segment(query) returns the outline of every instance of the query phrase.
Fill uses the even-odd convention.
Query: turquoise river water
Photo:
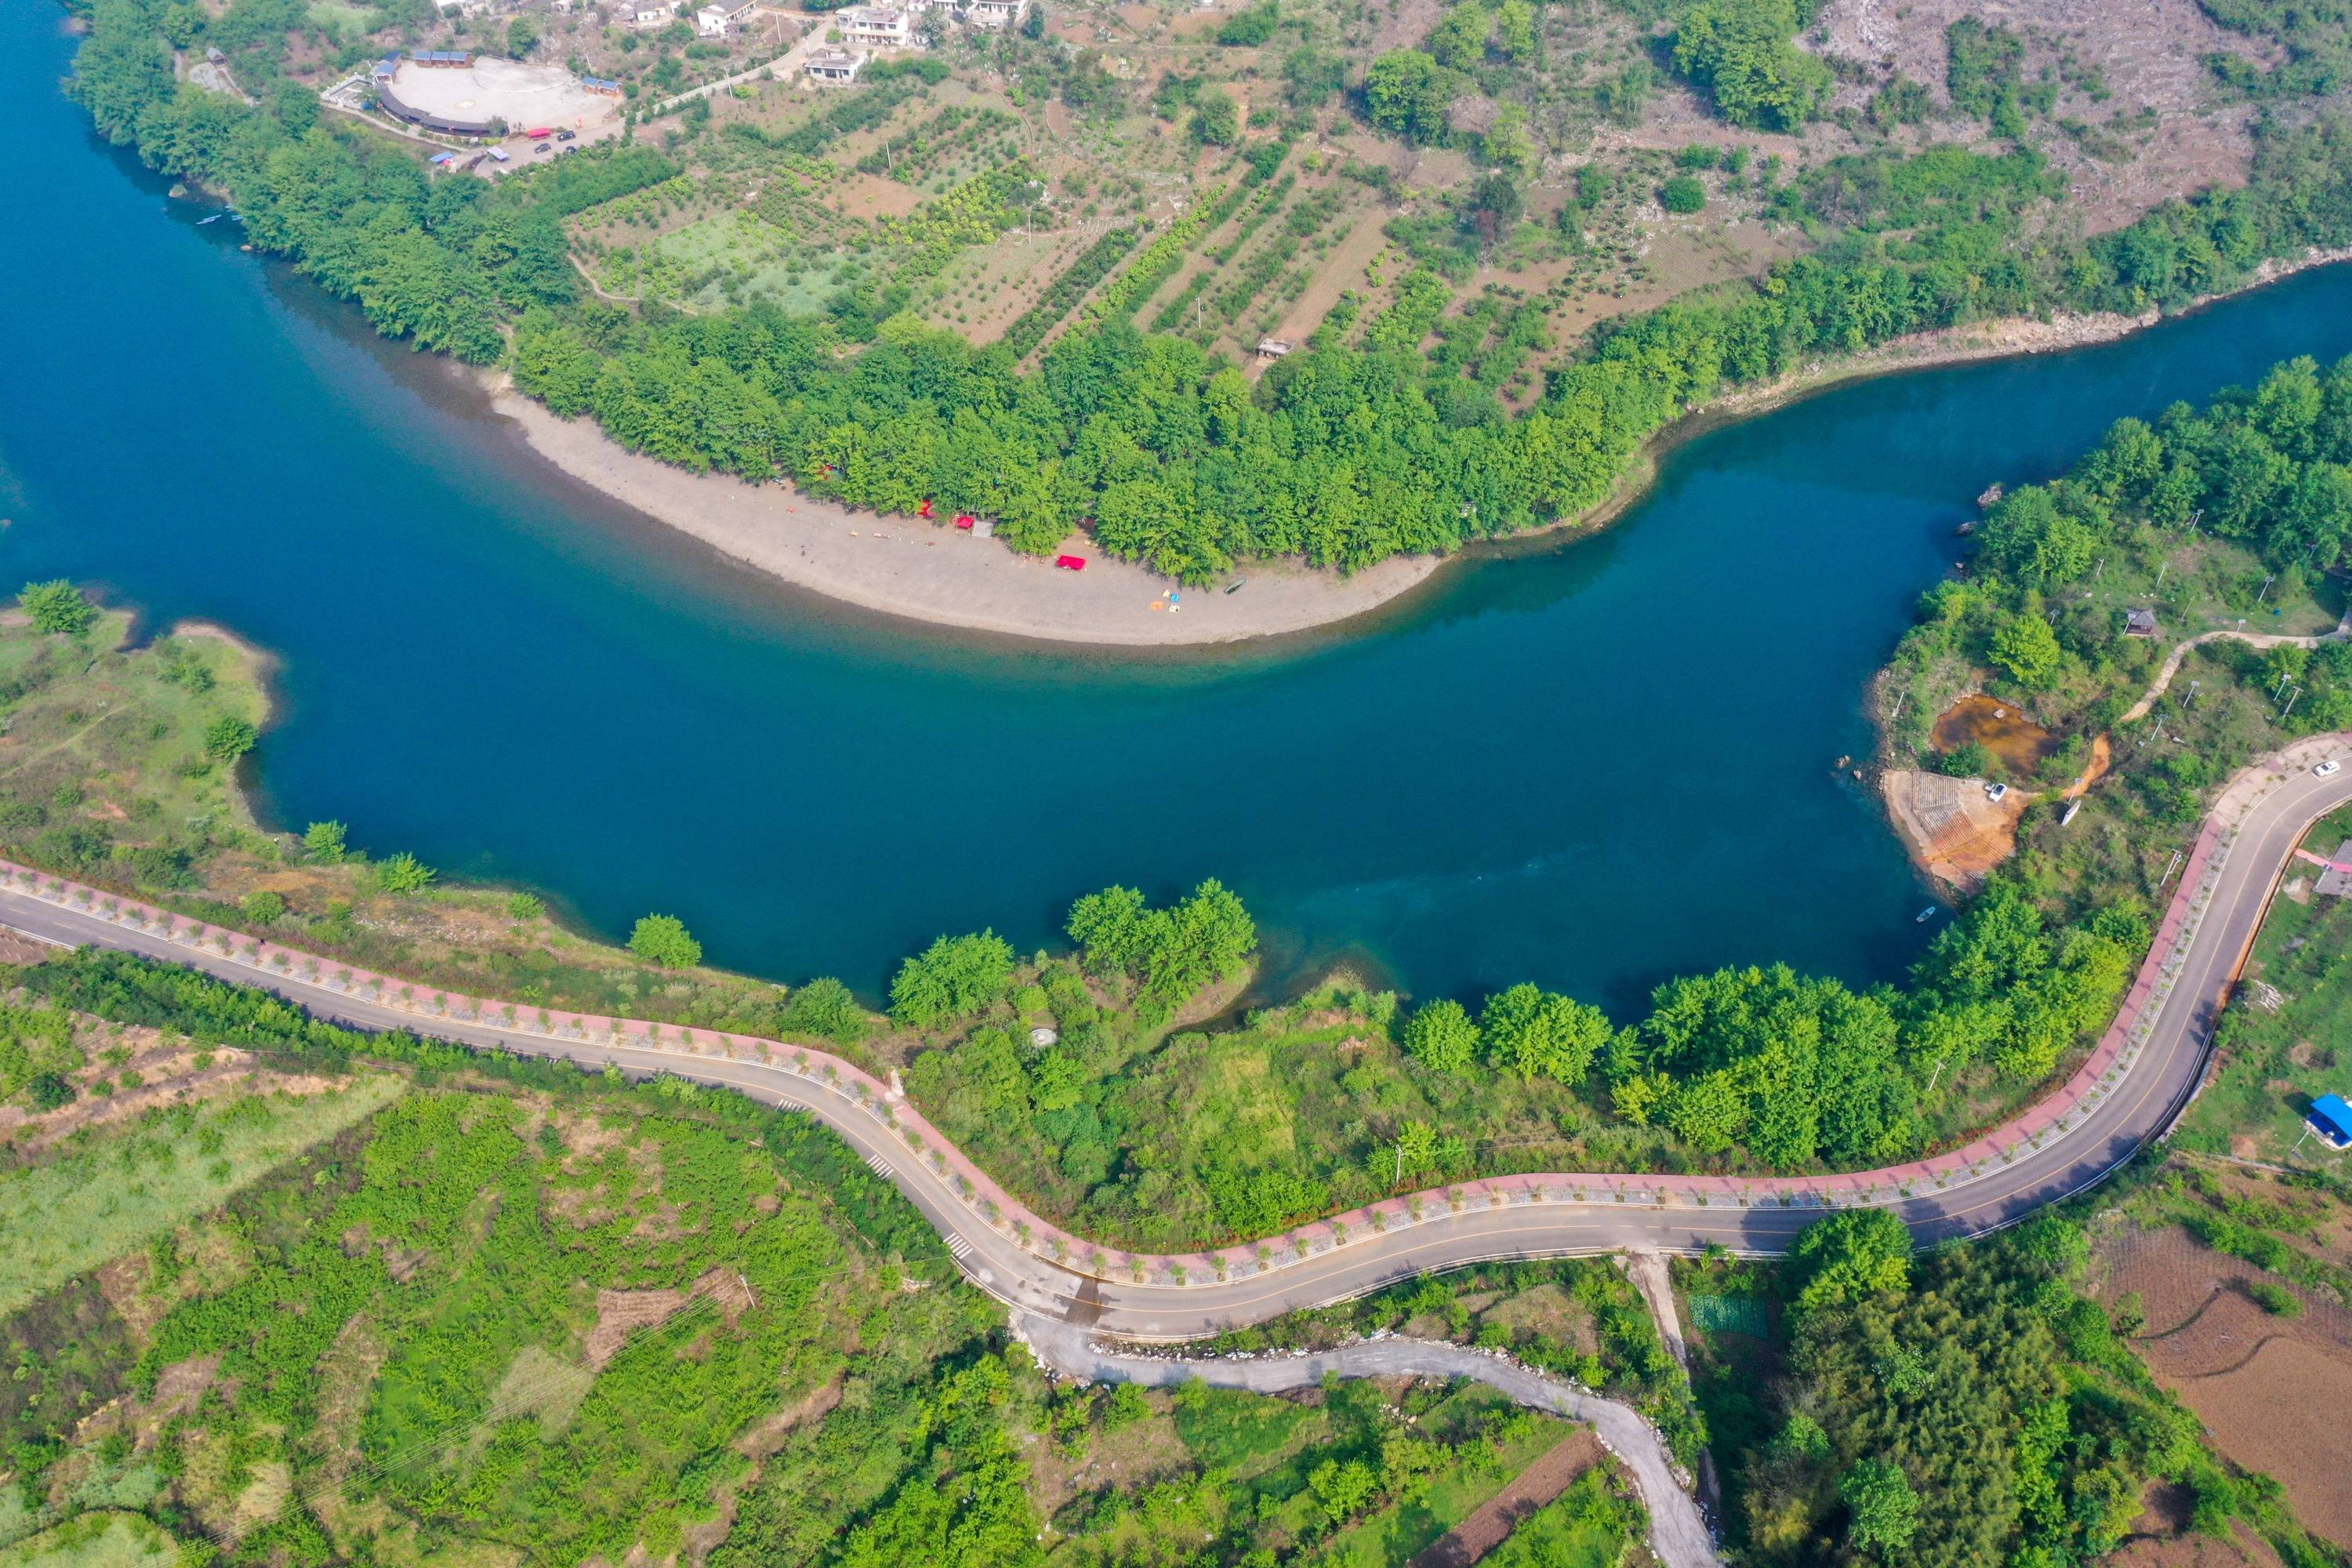
[[[856,616],[738,569],[551,470],[447,368],[387,343],[283,267],[238,251],[239,234],[98,141],[57,89],[73,47],[50,6],[0,7],[0,96],[15,134],[0,178],[0,574],[90,580],[155,624],[215,619],[277,654],[282,713],[257,755],[265,811],[284,826],[339,817],[372,849],[411,849],[448,872],[541,888],[591,928],[614,932],[650,909],[681,914],[717,962],[789,980],[830,972],[871,993],[900,955],[937,933],[992,924],[1024,946],[1047,942],[1072,897],[1116,879],[1165,895],[1212,874],[1240,889],[1266,930],[1274,985],[1345,956],[1426,995],[1534,979],[1625,1010],[1668,973],[1776,958],[1860,983],[1897,977],[1928,935],[1912,918],[1927,900],[1874,803],[1830,765],[1871,745],[1860,698],[1986,483],[2049,475],[2116,416],[2207,394],[2290,353],[2352,351],[2352,268],[2326,268],[2101,349],[1860,383],[1691,441],[1668,457],[1654,491],[1602,535],[1451,568],[1428,593],[1366,626],[1234,653],[1141,657],[983,642]]]

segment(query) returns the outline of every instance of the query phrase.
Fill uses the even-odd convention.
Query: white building
[[[970,0],[966,12],[966,19],[972,26],[992,28],[1013,26],[1020,22],[1028,9],[1029,0]]]
[[[854,81],[866,57],[862,54],[820,47],[805,58],[803,68],[806,76],[821,83],[846,83]]]
[[[632,0],[627,12],[631,26],[642,29],[658,28],[666,26],[678,16],[679,0]]]
[[[695,20],[698,34],[704,37],[716,37],[723,36],[727,30],[727,16],[723,8],[716,5],[705,5],[696,13]]]
[[[891,7],[864,6],[846,9],[837,14],[836,22],[846,42],[852,45],[870,48],[904,47],[915,40],[912,19],[908,12]]]

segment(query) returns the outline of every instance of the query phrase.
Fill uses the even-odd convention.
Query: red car
[[[1087,563],[1086,558],[1069,554],[1062,554],[1055,557],[1055,565],[1058,568],[1076,572],[1083,571]]]

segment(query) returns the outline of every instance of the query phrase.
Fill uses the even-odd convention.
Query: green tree
[[[281,894],[270,889],[259,889],[246,895],[240,902],[240,909],[247,919],[259,925],[270,925],[282,918],[287,910],[287,901]]]
[[[1221,88],[1211,86],[1199,89],[1194,97],[1191,132],[1196,140],[1207,145],[1224,147],[1234,145],[1240,136],[1240,117],[1235,100]]]
[[[1403,1044],[1409,1054],[1433,1070],[1456,1075],[1467,1075],[1474,1062],[1479,1040],[1478,1027],[1460,1003],[1446,998],[1426,1004],[1415,1011],[1405,1026]]]
[[[1013,955],[1009,944],[989,929],[980,932],[956,937],[940,936],[922,954],[907,959],[890,985],[891,1013],[900,1024],[919,1029],[930,1029],[973,1016],[1002,994],[1012,971]]]
[[[1685,215],[1696,213],[1705,207],[1706,200],[1706,189],[1702,182],[1693,175],[1685,174],[1672,176],[1658,188],[1657,198],[1662,208],[1670,214]]]
[[[97,619],[98,610],[71,582],[61,579],[40,583],[27,583],[20,592],[19,602],[36,631],[45,635],[79,636],[88,631]]]
[[[1706,90],[1727,120],[1747,128],[1793,132],[1816,114],[1832,85],[1830,70],[1822,60],[1794,47],[1799,20],[1796,0],[1706,0],[1685,14],[1675,36],[1672,58],[1675,69]]]
[[[1455,89],[1455,77],[1430,55],[1418,49],[1402,48],[1388,51],[1376,58],[1368,68],[1364,100],[1374,126],[1409,140],[1434,144],[1443,143],[1450,133],[1447,116]]]
[[[1609,1041],[1612,1031],[1607,1017],[1600,1010],[1525,983],[1488,997],[1477,1026],[1490,1060],[1530,1077],[1542,1076],[1572,1085],[1584,1080],[1599,1050]]]
[[[1898,1552],[1909,1545],[1918,1523],[1919,1502],[1903,1468],[1874,1458],[1859,1460],[1840,1481],[1839,1491],[1850,1512],[1849,1539],[1858,1550]]]
[[[2064,653],[2049,624],[2039,615],[2029,610],[2011,617],[1993,636],[1990,648],[1990,658],[2021,685],[2034,689],[2046,689],[2056,684],[2063,668]]]
[[[28,1084],[28,1096],[34,1110],[44,1113],[61,1108],[75,1100],[76,1092],[70,1080],[56,1071],[45,1071],[33,1076]]]
[[[626,945],[635,956],[661,968],[691,968],[701,963],[702,947],[680,920],[671,915],[649,914],[637,919]]]
[[[1908,1289],[1913,1247],[1908,1230],[1893,1212],[1876,1207],[1844,1210],[1808,1225],[1790,1247],[1787,1267],[1790,1289],[1801,1312],[1843,1306],[1882,1292],[1902,1292]]]
[[[539,18],[527,12],[513,17],[508,24],[505,40],[505,52],[511,58],[518,60],[525,59],[541,40],[541,24]]]
[[[1087,967],[1101,975],[1129,974],[1140,967],[1151,934],[1149,908],[1143,893],[1132,888],[1116,886],[1082,897],[1074,905],[1065,929],[1078,946]]]
[[[217,763],[231,763],[252,750],[258,741],[258,730],[249,721],[232,716],[221,716],[214,720],[205,730],[202,742],[205,754]]]

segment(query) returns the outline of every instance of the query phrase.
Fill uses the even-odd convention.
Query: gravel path
[[[1593,1394],[1501,1356],[1451,1344],[1393,1338],[1359,1342],[1325,1352],[1240,1358],[1179,1357],[1135,1354],[1103,1349],[1082,1327],[1024,1312],[1015,1323],[1042,1363],[1063,1375],[1097,1382],[1129,1382],[1165,1388],[1197,1377],[1213,1386],[1272,1394],[1316,1387],[1328,1373],[1349,1377],[1402,1376],[1472,1379],[1497,1389],[1517,1403],[1591,1426],[1605,1447],[1631,1469],[1651,1516],[1651,1545],[1666,1568],[1716,1568],[1720,1563],[1708,1528],[1654,1428],[1631,1406]]]

